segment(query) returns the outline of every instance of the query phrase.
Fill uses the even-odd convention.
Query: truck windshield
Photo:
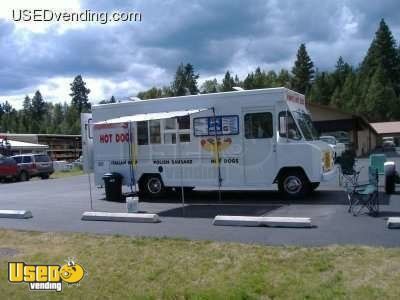
[[[316,140],[318,136],[318,133],[315,128],[311,119],[310,115],[305,112],[305,111],[301,110],[297,110],[293,112],[293,116],[294,116],[302,132],[305,139],[308,140]]]

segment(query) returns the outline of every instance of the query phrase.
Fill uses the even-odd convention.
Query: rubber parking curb
[[[108,221],[121,222],[144,223],[156,223],[161,222],[157,214],[141,213],[118,213],[102,212],[91,211],[87,212],[83,212],[81,220],[90,221]]]
[[[242,226],[257,227],[261,226],[272,227],[302,228],[309,228],[313,227],[312,225],[311,218],[285,217],[263,217],[241,216],[237,216],[217,215],[213,221],[213,225],[220,226]]]
[[[400,228],[400,217],[389,217],[387,221],[387,227],[390,229]]]
[[[33,216],[30,210],[0,210],[0,218],[6,218],[21,219],[25,219],[32,218]]]

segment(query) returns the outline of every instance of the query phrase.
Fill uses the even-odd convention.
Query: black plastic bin
[[[121,174],[117,173],[107,173],[102,176],[105,184],[106,201],[120,202],[123,202],[122,191],[122,181],[123,177]]]

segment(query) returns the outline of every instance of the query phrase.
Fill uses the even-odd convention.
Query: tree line
[[[137,95],[142,99],[149,99],[190,94],[224,92],[233,90],[236,86],[247,90],[251,89],[281,87],[286,87],[306,95],[307,99],[312,102],[336,107],[345,111],[362,115],[372,122],[381,121],[400,120],[400,47],[396,47],[396,42],[387,24],[382,19],[368,50],[366,55],[359,66],[355,67],[344,61],[342,57],[338,58],[335,67],[332,71],[318,71],[307,52],[305,44],[301,44],[298,50],[295,62],[291,71],[283,69],[278,72],[262,70],[259,66],[242,80],[228,70],[220,83],[217,79],[207,80],[198,88],[197,82],[199,75],[195,73],[191,64],[181,65],[177,69],[174,80],[171,85],[160,88],[154,87]]]
[[[278,72],[263,70],[259,67],[242,79],[228,71],[220,83],[216,78],[204,81],[202,85],[198,85],[199,75],[191,64],[180,64],[170,85],[162,87],[153,87],[148,90],[138,93],[137,97],[141,99],[150,99],[201,93],[211,93],[231,91],[237,86],[247,90],[261,88],[286,87],[306,95],[307,99],[312,102],[336,107],[349,112],[363,115],[370,121],[381,121],[400,120],[400,47],[396,47],[396,42],[387,24],[382,19],[366,54],[360,65],[355,67],[344,61],[342,57],[338,58],[335,67],[332,71],[318,71],[307,52],[306,45],[302,43],[297,52],[296,59],[291,70],[282,69]],[[80,113],[90,111],[91,105],[88,98],[90,92],[80,74],[71,82],[71,103],[53,103],[44,101],[40,91],[36,91],[33,97],[26,96],[23,102],[23,109],[15,110],[7,100],[0,104],[0,132],[29,133],[47,133],[80,134]],[[117,101],[113,96],[108,100],[103,100],[99,104],[112,103]]]
[[[83,80],[81,75],[77,75],[70,85],[71,89],[71,99],[70,103],[53,103],[45,101],[40,91],[36,91],[33,97],[26,96],[24,100],[22,109],[17,110],[7,101],[0,103],[0,132],[7,133],[43,133],[50,134],[54,133],[65,134],[80,134],[80,113],[90,111],[91,105],[88,98],[90,91]]]

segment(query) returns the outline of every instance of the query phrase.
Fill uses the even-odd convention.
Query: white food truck
[[[306,109],[304,96],[285,88],[265,89],[236,91],[219,93],[134,101],[93,106],[91,114],[82,114],[83,152],[86,170],[93,168],[97,185],[102,185],[102,178],[105,173],[116,172],[123,175],[123,185],[138,186],[140,192],[156,198],[168,189],[182,187],[189,189],[196,187],[215,189],[264,189],[276,184],[282,193],[290,197],[300,197],[317,188],[320,182],[333,178],[336,174],[331,146],[318,140],[310,115]]]

